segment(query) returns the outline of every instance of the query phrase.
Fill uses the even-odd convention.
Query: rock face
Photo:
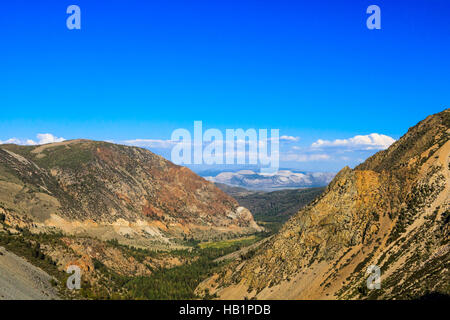
[[[52,300],[59,299],[57,290],[51,286],[50,282],[52,277],[40,269],[32,265],[24,259],[0,247],[0,300]]]
[[[224,299],[232,298],[283,299],[366,299],[417,298],[432,293],[450,294],[450,246],[449,242],[450,218],[450,109],[430,116],[412,128],[387,150],[379,152],[353,170],[347,167],[340,171],[321,196],[290,219],[279,233],[250,255],[243,257],[224,270],[221,275],[217,275],[203,282],[196,290],[200,293],[206,289]],[[381,271],[381,289],[368,290],[366,283],[366,271],[370,265],[377,265]]]
[[[139,148],[85,140],[73,140],[64,142],[38,146],[0,145],[0,208],[4,213],[6,221],[13,225],[41,230],[56,229],[62,230],[70,234],[86,234],[98,237],[103,240],[117,238],[122,242],[145,245],[151,242],[169,243],[173,240],[185,237],[199,239],[249,233],[260,230],[249,211],[239,206],[236,201],[213,185],[186,168],[178,166],[147,150]]]

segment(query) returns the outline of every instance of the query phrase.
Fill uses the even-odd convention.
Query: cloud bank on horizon
[[[330,140],[318,139],[310,144],[302,145],[300,137],[284,135],[280,136],[280,158],[281,166],[311,170],[316,171],[315,166],[318,163],[327,170],[338,170],[344,165],[354,166],[361,162],[378,151],[386,149],[397,140],[387,135],[375,133],[365,135],[356,135],[351,138]],[[158,139],[136,139],[123,141],[124,144],[147,148],[163,156],[170,158],[170,149],[179,142],[170,140]],[[204,142],[204,147],[211,142]],[[226,153],[222,156],[226,157]]]
[[[59,138],[49,133],[40,133],[36,135],[36,136],[38,140],[37,141],[30,139],[25,139],[11,138],[4,141],[0,140],[0,144],[7,144],[28,145],[39,145],[52,143],[65,141],[66,139],[59,137]]]
[[[386,149],[397,140],[387,135],[376,133],[372,133],[367,135],[357,135],[344,139],[336,139],[332,140],[318,139],[310,144],[302,145],[300,137],[285,135],[280,136],[280,163],[282,167],[292,168],[316,171],[317,164],[320,163],[322,170],[329,170],[336,171],[346,165],[353,166],[363,161],[368,157],[378,151]],[[179,142],[167,139],[132,139],[123,141],[109,140],[110,142],[146,148],[170,160],[170,151]],[[62,137],[58,137],[50,133],[40,133],[36,135],[37,140],[29,139],[10,138],[4,141],[0,140],[0,144],[39,145],[65,141],[66,139]],[[208,145],[211,142],[204,142],[204,146]]]
[[[357,135],[351,138],[347,139],[337,139],[333,141],[319,139],[310,146],[318,149],[322,148],[337,147],[351,149],[376,150],[383,150],[388,148],[396,140],[391,137],[386,135],[375,133],[367,135]]]

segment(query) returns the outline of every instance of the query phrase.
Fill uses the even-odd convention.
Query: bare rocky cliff
[[[268,299],[379,299],[419,298],[431,293],[450,294],[450,246],[449,241],[450,199],[450,109],[430,116],[412,128],[387,150],[378,153],[353,170],[347,167],[342,169],[319,198],[293,216],[275,236],[258,249],[235,262],[218,274],[204,281],[196,290],[200,294],[208,289],[210,294],[216,293],[222,299],[241,299],[245,298]],[[369,290],[366,285],[366,270],[371,264],[381,268],[381,289]]]
[[[220,190],[213,184],[198,176],[187,168],[178,166],[147,150],[139,148],[85,140],[73,140],[59,143],[37,146],[0,145],[0,208],[8,224],[36,231],[60,230],[70,234],[85,234],[105,240],[116,239],[124,243],[148,246],[153,242],[169,244],[174,240],[183,238],[206,239],[251,233],[260,230],[249,211],[241,206],[231,197]]]

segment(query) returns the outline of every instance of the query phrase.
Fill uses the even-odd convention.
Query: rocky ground
[[[58,299],[57,290],[51,286],[51,281],[52,277],[40,269],[34,266],[22,258],[14,254],[7,251],[2,247],[0,247],[0,300],[45,300]]]

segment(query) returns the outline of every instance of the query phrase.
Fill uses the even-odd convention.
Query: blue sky
[[[280,129],[280,134],[298,139],[282,143],[282,165],[312,171],[337,171],[345,164],[354,165],[377,150],[376,143],[359,146],[352,137],[374,133],[398,139],[410,127],[430,114],[441,111],[450,104],[450,85],[450,2],[445,0],[411,1],[263,1],[230,0],[224,1],[140,1],[17,1],[4,2],[0,6],[0,141],[33,139],[38,142],[37,134],[48,133],[67,139],[82,138],[120,142],[138,139],[167,140],[175,128],[192,129],[194,120],[200,120],[209,128],[255,128]],[[66,26],[66,7],[74,3],[81,7],[81,30],[68,30]],[[365,9],[373,3],[381,8],[381,30],[367,30]],[[150,145],[150,149],[167,156],[167,150]],[[319,139],[329,142],[319,148],[313,146]],[[335,143],[336,139],[346,139],[347,143]]]

